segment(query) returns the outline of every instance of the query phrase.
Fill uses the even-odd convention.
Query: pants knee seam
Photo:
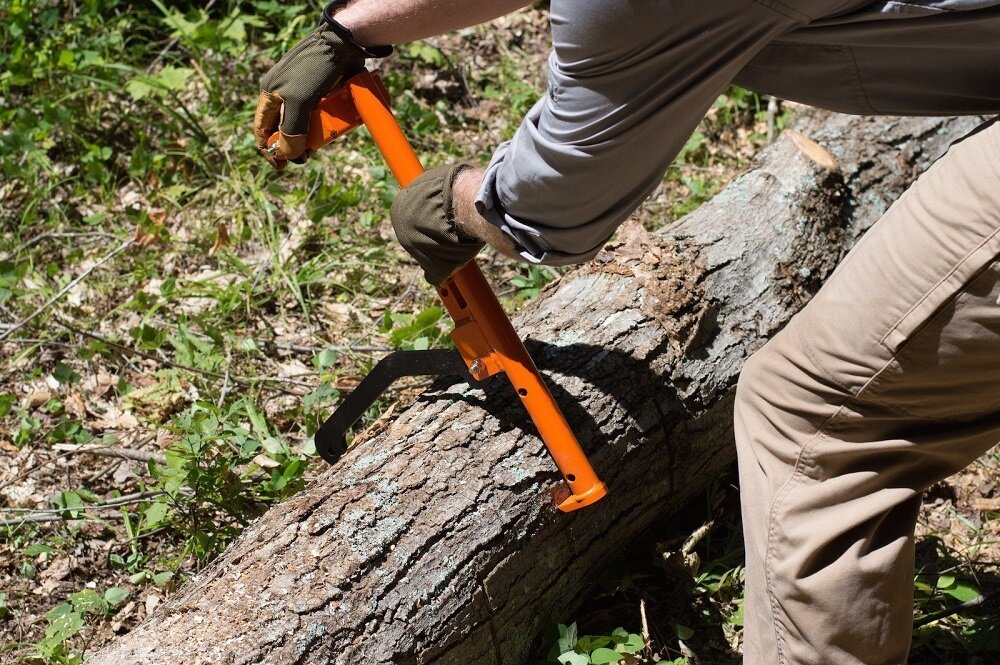
[[[764,563],[765,581],[771,612],[772,625],[778,657],[778,665],[788,665],[784,645],[785,641],[783,633],[788,632],[784,622],[781,618],[772,574],[774,558],[774,539],[776,535],[778,521],[777,517],[786,497],[804,474],[804,466],[814,464],[811,455],[816,442],[827,435],[827,428],[842,412],[853,396],[848,396],[835,412],[826,419],[813,435],[800,449],[791,475],[778,491],[769,510],[767,540]]]

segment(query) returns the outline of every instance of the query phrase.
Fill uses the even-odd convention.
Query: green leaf
[[[53,377],[61,383],[77,383],[82,377],[73,370],[74,369],[63,363],[59,363],[53,372]]]
[[[159,587],[163,587],[173,579],[174,573],[167,571],[155,574],[152,576],[152,580],[155,586]]]
[[[948,595],[962,602],[968,602],[980,597],[981,593],[979,589],[972,585],[964,582],[959,582],[945,591]]]
[[[69,598],[75,610],[80,613],[103,611],[106,609],[106,603],[103,597],[95,591],[91,589],[84,589],[84,590],[71,594]]]
[[[137,585],[149,581],[151,576],[148,571],[144,570],[133,574],[129,576],[129,582],[134,585]]]
[[[443,67],[446,63],[444,56],[440,50],[424,41],[418,41],[407,44],[402,48],[406,56],[419,62],[425,65],[436,69]]]
[[[558,643],[559,652],[562,653],[573,650],[577,644],[578,638],[577,626],[575,622],[568,626],[561,624],[558,625],[559,638]]]
[[[337,362],[338,356],[337,351],[326,349],[319,353],[316,360],[318,369],[321,371],[333,366]]]
[[[956,584],[956,579],[954,575],[944,574],[939,577],[937,583],[937,587],[942,590],[946,590],[952,587]]]
[[[269,453],[274,456],[286,453],[287,449],[284,443],[278,439],[269,436],[262,439],[260,442],[263,448]]]
[[[261,438],[270,437],[269,429],[264,415],[256,409],[252,403],[248,399],[245,403],[246,412],[249,418],[253,430],[256,435]],[[267,450],[267,444],[265,443],[265,447]]]
[[[558,662],[564,665],[589,665],[591,661],[587,655],[577,653],[574,651],[566,651],[557,657]]]
[[[676,634],[679,640],[688,640],[694,635],[694,631],[690,628],[681,624],[677,624],[675,627]]]
[[[135,101],[140,101],[153,93],[156,89],[149,81],[148,77],[136,77],[126,83],[125,90]]]
[[[81,432],[81,423],[75,420],[63,420],[56,425],[49,433],[47,440],[52,443],[57,443],[71,439]]]
[[[602,647],[608,647],[614,644],[614,640],[609,636],[599,636],[585,635],[580,638],[576,645],[577,650],[589,652]]]
[[[0,394],[0,418],[6,417],[11,411],[16,401],[15,395],[5,394]]]
[[[61,511],[64,517],[75,519],[79,517],[83,512],[84,503],[78,493],[70,491],[71,492],[63,492],[53,497],[51,501],[55,507]]]
[[[632,654],[641,652],[645,647],[645,643],[643,639],[640,635],[634,633],[630,633],[624,642],[620,643],[616,648],[619,652]]]
[[[624,657],[620,653],[611,649],[602,647],[595,650],[590,654],[590,660],[593,665],[606,665],[610,663],[619,663]]]
[[[738,603],[736,611],[727,618],[727,622],[735,626],[744,626],[744,604],[741,599]]]
[[[148,506],[144,512],[145,524],[144,529],[152,529],[164,522],[170,514],[171,510],[170,506],[164,502],[159,501]]]
[[[119,605],[127,599],[129,595],[128,591],[119,587],[109,587],[104,594],[104,599],[111,607],[115,607]]]
[[[53,644],[60,644],[77,633],[83,627],[83,620],[81,615],[73,610],[70,604],[63,603],[50,610],[45,616],[49,623],[45,631],[46,640]]]
[[[47,545],[39,543],[35,543],[26,547],[23,552],[25,556],[31,557],[35,557],[43,553],[55,553],[59,551],[57,549]]]
[[[163,68],[159,74],[155,77],[155,81],[168,90],[179,91],[184,89],[187,81],[196,72],[190,68],[181,68],[168,66]]]

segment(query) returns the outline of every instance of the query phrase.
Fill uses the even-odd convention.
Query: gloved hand
[[[323,23],[286,53],[261,79],[259,100],[254,120],[254,131],[258,148],[275,168],[282,170],[289,160],[303,164],[310,155],[307,148],[310,114],[321,99],[344,80],[363,69],[366,57],[384,57],[393,51],[390,46],[364,47],[354,42],[351,32],[334,20],[332,11],[347,3],[343,0],[335,0],[328,4],[323,14]],[[273,155],[267,152],[267,141],[276,130],[280,131],[278,150]]]
[[[396,196],[391,208],[391,219],[399,242],[423,269],[426,280],[434,286],[439,286],[455,271],[473,258],[485,246],[484,242],[461,231],[454,222],[453,198],[452,192],[455,179],[468,165],[439,166],[422,174]]]

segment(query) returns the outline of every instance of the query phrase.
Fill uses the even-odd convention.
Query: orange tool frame
[[[505,373],[520,398],[556,464],[570,488],[571,495],[556,505],[565,513],[592,504],[607,495],[607,487],[599,479],[517,334],[474,260],[461,268],[436,289],[456,324],[451,336],[471,375],[478,381],[501,372]],[[322,100],[311,116],[309,148],[314,152],[329,142],[362,124],[366,125],[376,144],[400,185],[404,188],[425,170],[392,114],[387,93],[377,73],[364,70]],[[268,142],[271,147],[279,139],[276,133]]]

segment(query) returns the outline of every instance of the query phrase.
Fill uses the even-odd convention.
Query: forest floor
[[[211,2],[185,12],[153,3],[97,0],[73,6],[48,0],[0,7],[0,391],[0,661],[75,664],[146,617],[187,578],[215,557],[255,516],[303,487],[326,467],[313,451],[311,436],[322,419],[386,351],[446,344],[447,321],[413,263],[397,246],[385,212],[396,188],[363,130],[278,175],[256,155],[250,131],[259,75],[312,24],[312,8],[264,0]],[[662,534],[648,534],[630,550],[629,563],[614,563],[576,616],[551,617],[553,640],[590,634],[595,645],[620,628],[650,635],[645,662],[738,663],[742,589],[738,489],[725,479]],[[381,65],[401,121],[429,166],[458,159],[485,162],[542,92],[548,45],[547,13],[538,7],[448,37],[404,46]],[[913,663],[1000,663],[997,592],[1000,588],[1000,451],[996,450],[927,493],[920,516]],[[735,87],[720,97],[638,216],[649,229],[665,224],[700,205],[741,171],[790,116],[787,108],[768,114],[767,100]],[[562,271],[519,265],[487,251],[483,267],[511,312]],[[365,417],[367,426],[422,389],[416,380],[398,387]],[[681,543],[694,533],[701,538],[687,549]]]

